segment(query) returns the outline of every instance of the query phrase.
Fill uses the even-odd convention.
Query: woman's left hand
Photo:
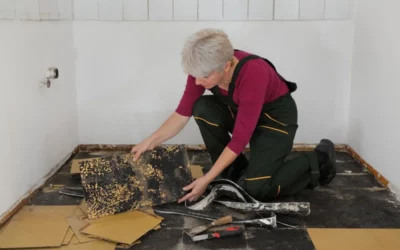
[[[183,190],[187,191],[192,190],[192,191],[179,200],[178,203],[180,203],[187,200],[191,201],[195,201],[203,194],[210,182],[206,177],[207,176],[202,176],[194,181],[189,185],[183,188]]]

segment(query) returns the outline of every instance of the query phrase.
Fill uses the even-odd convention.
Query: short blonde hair
[[[226,62],[232,60],[234,53],[233,47],[226,33],[218,29],[203,29],[188,37],[185,43],[181,54],[182,58],[181,64],[185,73],[197,77],[204,77],[209,75],[213,71],[222,71]]]

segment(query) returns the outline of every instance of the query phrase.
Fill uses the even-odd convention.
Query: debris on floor
[[[43,192],[46,193],[48,193],[58,191],[63,188],[64,188],[64,185],[56,184],[55,185],[51,184],[50,185],[44,188],[43,187]]]

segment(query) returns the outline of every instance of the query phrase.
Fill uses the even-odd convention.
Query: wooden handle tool
[[[224,225],[231,223],[233,219],[232,216],[225,216],[213,221],[212,223],[206,225],[202,225],[194,228],[185,233],[192,237],[200,233],[205,231],[211,227],[215,226],[219,226]]]

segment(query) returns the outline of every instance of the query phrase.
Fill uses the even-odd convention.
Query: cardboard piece
[[[156,218],[160,219],[161,221],[165,219],[164,218],[155,214],[153,209],[151,208],[145,208],[147,209],[143,209],[139,210],[142,211],[150,215],[155,217]],[[154,228],[152,229],[154,230],[158,230],[162,228],[160,227],[162,226],[158,225]]]
[[[80,162],[87,160],[90,160],[88,159],[73,159],[72,162],[70,173],[71,175],[76,174],[80,174]]]
[[[130,245],[134,243],[142,236],[154,228],[159,225],[162,220],[146,213],[142,211],[136,210],[115,215],[104,217],[96,220],[90,221],[90,225],[89,225],[80,232],[96,237],[114,242],[119,243]]]
[[[11,221],[7,226],[0,236],[0,248],[16,248],[39,247],[50,247],[61,246],[67,231],[68,231],[68,223],[61,217],[59,221],[52,217],[50,220],[44,218],[42,219],[34,219],[18,221]]]
[[[186,150],[184,146],[171,145],[173,146],[160,146],[150,151],[144,152],[138,161],[133,161],[133,154],[128,153],[93,159],[81,162],[80,167],[82,184],[84,188],[85,198],[88,207],[87,211],[89,219],[95,219],[136,209],[150,207],[175,201],[184,196],[185,193],[182,188],[192,182],[190,171],[188,167],[188,158]]]
[[[77,208],[76,204],[73,206],[25,206],[18,211],[12,218],[12,220],[23,220],[35,218],[39,218],[41,219],[44,217],[62,217],[64,218],[70,216],[74,213]]]
[[[80,244],[79,240],[78,239],[74,233],[74,237],[73,235],[71,242],[69,243],[75,245],[76,244]]]
[[[75,244],[71,244],[57,248],[38,248],[28,249],[31,250],[114,250],[116,247],[116,243],[104,241],[96,240],[98,241],[86,242],[88,243]]]
[[[83,220],[78,216],[72,216],[67,218],[66,218],[75,235],[80,243],[83,243],[92,241],[96,240],[96,239],[88,237],[87,235],[81,233],[80,230],[85,227],[88,226],[88,223]]]
[[[106,241],[102,241],[98,240],[96,241],[95,241],[79,244],[75,245],[71,245],[67,248],[65,249],[72,250],[114,250],[116,247],[116,243]]]
[[[141,241],[135,241],[134,243],[130,245],[126,244],[120,244],[122,243],[117,244],[117,248],[122,249],[129,249],[133,246],[141,243]]]
[[[334,250],[338,249],[345,250],[395,250],[399,249],[400,243],[400,229],[344,229],[340,228],[336,229],[322,229],[308,229],[308,232],[316,249],[319,250]]]
[[[44,247],[57,247],[61,246],[67,233],[69,226],[65,218],[65,217],[69,216],[76,210],[77,206],[25,206],[16,214],[11,219],[4,227],[0,236],[0,248],[21,248]]]
[[[83,199],[80,205],[79,206],[79,207],[83,212],[86,216],[87,214],[87,204],[85,199]]]
[[[203,169],[202,171],[203,167],[199,165],[190,165],[189,167],[191,172],[192,178],[195,179],[196,179],[200,177],[204,176]]]
[[[70,244],[71,241],[73,236],[74,236],[74,233],[70,227],[69,228],[66,234],[62,243],[62,245],[66,245]]]

